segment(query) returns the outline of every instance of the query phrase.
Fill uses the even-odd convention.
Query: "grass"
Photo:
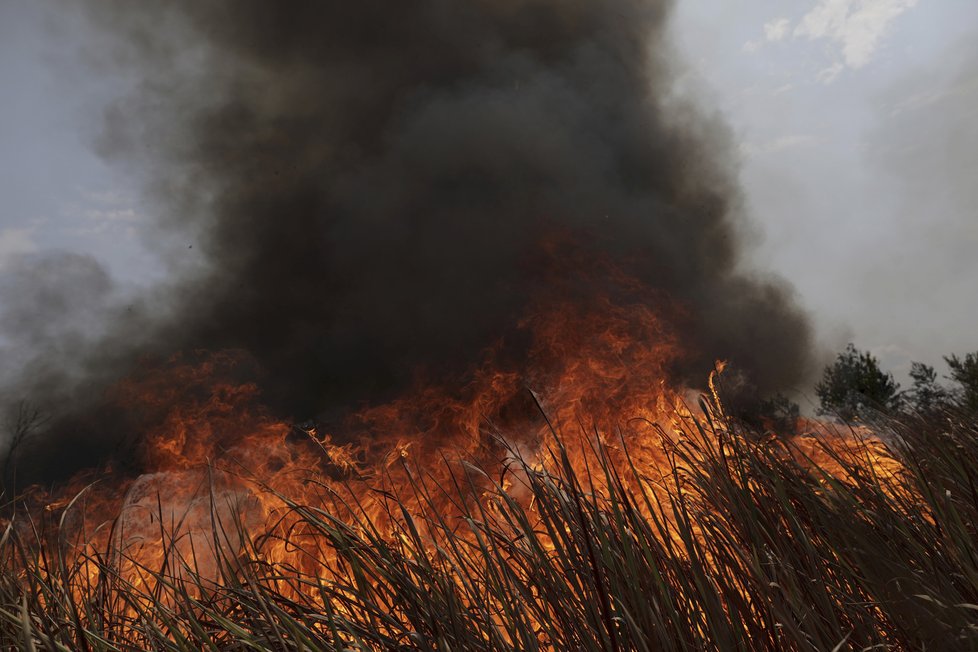
[[[528,460],[512,449],[505,468],[488,470],[446,459],[439,475],[401,460],[388,471],[401,482],[397,492],[380,476],[354,488],[353,481],[318,483],[319,501],[298,500],[280,492],[276,524],[258,535],[211,489],[212,515],[209,530],[208,568],[202,569],[196,552],[161,530],[162,551],[151,563],[114,545],[117,536],[102,536],[103,545],[80,547],[66,508],[58,514],[19,513],[0,538],[0,642],[15,650],[978,650],[978,424],[973,414],[951,409],[925,420],[907,416],[880,425],[881,438],[861,439],[854,431],[785,439],[742,426],[711,403],[702,415],[677,418],[674,432],[655,426],[665,463],[650,469],[629,439],[591,432],[561,433],[539,459]]]

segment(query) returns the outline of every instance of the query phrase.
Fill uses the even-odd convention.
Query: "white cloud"
[[[765,36],[768,41],[781,41],[788,35],[790,24],[790,20],[786,18],[779,18],[768,22],[763,27]]]
[[[63,234],[72,237],[105,237],[109,234],[131,238],[145,218],[133,208],[130,199],[126,194],[116,190],[91,190],[80,188],[79,193],[81,200],[65,204],[62,208],[63,224],[60,229]]]
[[[752,53],[760,49],[764,42],[759,40],[755,41],[752,40],[745,43],[742,48],[744,52],[748,53]]]
[[[81,195],[90,202],[102,205],[120,205],[128,202],[129,198],[123,193],[117,190],[87,190],[81,189]]]
[[[838,47],[845,67],[859,69],[870,62],[891,23],[899,16],[915,6],[918,0],[819,0],[818,4],[803,17],[793,33],[794,37],[806,37],[811,40],[827,39]],[[820,78],[824,81],[831,81],[841,72],[843,63],[837,63],[823,72]]]
[[[828,84],[832,83],[843,71],[845,69],[845,65],[841,62],[835,62],[834,64],[820,71],[817,75],[817,80],[823,83]]]
[[[113,209],[107,210],[89,209],[84,212],[85,217],[96,222],[137,222],[141,217],[131,208],[125,208],[123,209]]]
[[[35,252],[39,249],[33,239],[34,229],[28,227],[26,228],[12,228],[0,229],[0,267],[4,267],[12,259],[18,256]]]
[[[973,74],[947,87],[931,88],[911,94],[890,107],[890,117],[896,117],[908,111],[918,111],[961,96],[969,96],[978,97],[978,74]]]
[[[816,146],[821,142],[818,138],[814,136],[806,134],[790,134],[762,143],[756,143],[744,142],[741,147],[741,151],[744,156],[748,158],[762,155],[775,154],[790,149]]]
[[[743,51],[750,53],[757,51],[763,46],[765,42],[776,42],[784,40],[790,32],[790,20],[787,18],[777,18],[767,22],[763,25],[764,39],[748,41],[743,47]]]
[[[143,217],[131,208],[121,209],[106,210],[92,209],[83,210],[79,214],[85,220],[76,221],[73,226],[67,226],[63,229],[64,233],[73,237],[104,237],[108,234],[120,235],[127,238],[134,238]]]

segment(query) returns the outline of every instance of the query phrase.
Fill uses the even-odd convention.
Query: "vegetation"
[[[107,550],[80,556],[56,530],[68,521],[56,516],[52,534],[40,523],[14,519],[0,538],[0,639],[8,649],[68,650],[978,650],[978,421],[958,406],[943,406],[938,427],[914,414],[901,414],[882,425],[883,439],[862,439],[850,430],[788,439],[745,431],[710,400],[703,415],[677,421],[677,437],[659,428],[666,455],[662,469],[640,468],[620,441],[601,445],[593,433],[581,441],[591,449],[590,465],[575,465],[558,439],[545,466],[526,463],[518,454],[502,479],[468,467],[452,475],[454,486],[433,486],[427,474],[411,468],[410,496],[385,495],[387,532],[336,495],[331,508],[286,501],[304,537],[314,536],[321,553],[336,559],[312,572],[265,563],[269,537],[241,538],[247,544],[221,554],[218,584],[196,572],[194,561],[176,555],[144,570],[152,582],[138,585],[125,579]],[[480,500],[454,499],[455,517],[435,507],[466,492]],[[852,353],[844,362],[868,367],[867,358]],[[229,534],[216,523],[213,538],[227,541]]]
[[[7,433],[6,450],[0,454],[0,495],[7,495],[10,487],[14,487],[16,483],[14,475],[16,456],[20,448],[29,438],[36,431],[43,426],[46,420],[41,411],[36,405],[23,401],[17,404],[7,420],[6,429]]]
[[[899,392],[899,384],[895,382],[891,374],[882,371],[876,358],[868,352],[859,351],[851,342],[843,353],[839,354],[834,364],[825,368],[822,379],[814,388],[820,401],[820,413],[834,415],[846,421],[851,421],[869,410],[889,412],[898,409],[901,404],[901,396]]]
[[[944,358],[951,372],[947,378],[955,383],[950,389],[941,384],[933,367],[920,362],[913,362],[909,375],[913,383],[911,388],[901,392],[891,373],[882,371],[877,360],[870,352],[860,351],[851,342],[844,351],[838,355],[834,363],[825,368],[821,380],[816,386],[816,393],[820,401],[819,414],[837,416],[844,421],[865,420],[881,414],[914,414],[926,417],[938,417],[951,405],[969,412],[978,412],[978,352],[967,354],[963,359],[954,354]]]
[[[974,411],[978,411],[978,352],[968,354],[962,359],[955,355],[947,356],[945,360],[951,371],[951,378],[959,385],[958,396],[965,406]]]

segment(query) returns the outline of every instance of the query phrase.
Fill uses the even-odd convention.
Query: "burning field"
[[[810,380],[815,358],[808,321],[784,282],[747,270],[740,253],[745,224],[726,131],[676,94],[665,27],[671,3],[659,1],[478,0],[365,2],[91,3],[84,15],[105,37],[94,58],[101,71],[131,81],[131,89],[108,108],[100,142],[106,155],[145,175],[147,205],[156,217],[152,246],[171,272],[166,282],[122,302],[77,261],[43,259],[27,270],[4,336],[29,353],[2,398],[22,405],[5,466],[0,569],[0,639],[8,649],[95,650],[431,650],[970,649],[978,646],[978,560],[976,547],[978,426],[967,411],[846,428],[777,413],[772,398]],[[82,304],[99,326],[82,333],[71,307]]]
[[[183,357],[135,373],[111,392],[111,400],[158,416],[158,426],[141,433],[136,475],[115,468],[78,476],[52,493],[35,488],[22,495],[0,541],[0,630],[11,649],[297,649],[917,649],[937,643],[967,650],[974,646],[974,463],[978,461],[977,431],[960,415],[948,414],[948,432],[923,423],[891,423],[886,442],[866,431],[833,429],[810,421],[794,424],[801,434],[783,435],[749,427],[723,412],[719,370],[696,402],[664,380],[676,343],[645,305],[608,305],[586,317],[573,306],[554,306],[531,321],[530,365],[520,372],[500,370],[491,354],[464,388],[420,387],[397,399],[352,413],[333,427],[277,421],[261,404],[256,385],[227,382],[247,362],[238,351]]]

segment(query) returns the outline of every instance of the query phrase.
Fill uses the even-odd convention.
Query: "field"
[[[669,424],[647,424],[644,444],[614,432],[556,430],[533,461],[512,447],[505,465],[489,470],[443,456],[443,468],[419,467],[409,455],[389,463],[381,476],[340,475],[305,490],[303,502],[268,485],[254,490],[279,503],[276,526],[251,533],[242,503],[229,502],[217,469],[208,474],[209,531],[188,546],[159,505],[160,554],[148,557],[121,545],[105,523],[98,545],[82,545],[70,513],[87,499],[83,491],[74,505],[17,513],[0,539],[0,640],[11,650],[740,650],[978,650],[978,424],[972,414],[951,407],[936,415],[882,420],[870,429],[813,424],[799,436],[784,437],[747,426],[725,415],[715,396],[705,395],[697,409],[679,413]],[[648,465],[650,433],[658,433],[656,468]]]

